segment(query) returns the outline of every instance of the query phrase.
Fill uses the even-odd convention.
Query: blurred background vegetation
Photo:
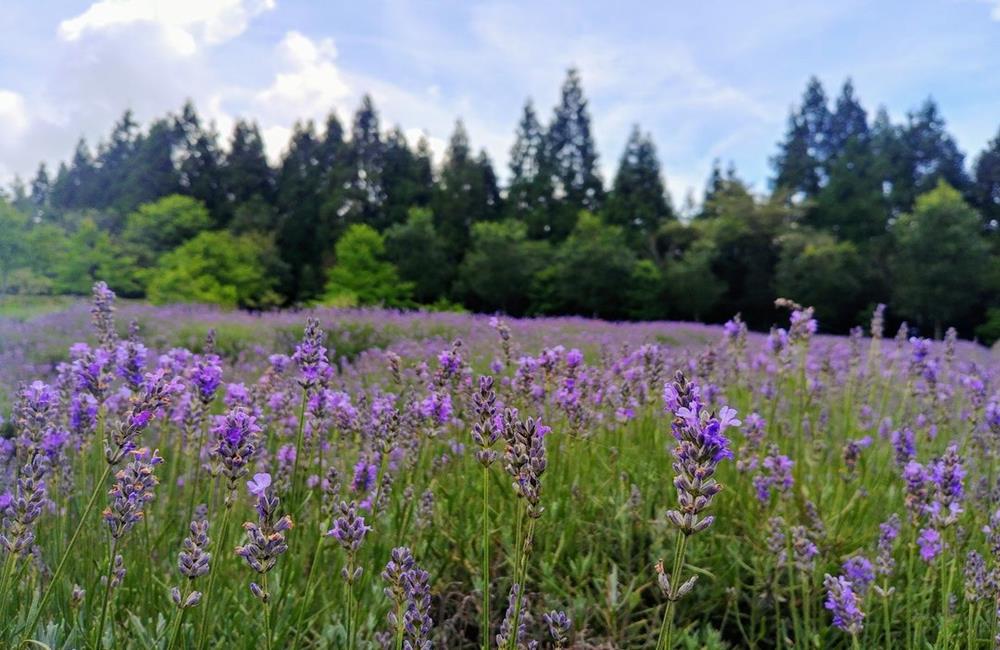
[[[517,315],[574,314],[614,319],[675,319],[720,322],[737,312],[755,329],[774,322],[773,298],[786,295],[815,308],[825,330],[838,333],[865,322],[876,303],[888,303],[890,318],[939,336],[945,324],[989,344],[1000,336],[1000,133],[968,163],[931,99],[894,124],[883,109],[869,117],[848,80],[832,99],[816,79],[810,81],[771,160],[774,173],[769,193],[753,193],[734,167],[716,163],[701,198],[676,203],[668,196],[653,141],[636,125],[610,184],[600,177],[587,103],[578,74],[570,70],[551,116],[544,120],[528,100],[518,122],[505,186],[484,151],[475,151],[460,120],[438,165],[424,139],[410,146],[399,127],[383,131],[374,104],[365,97],[347,132],[334,113],[320,129],[310,121],[298,123],[279,165],[269,165],[257,124],[243,119],[225,140],[189,105],[142,128],[127,111],[95,151],[82,139],[70,159],[52,171],[41,165],[31,182],[15,181],[0,201],[0,294],[47,296],[88,293],[94,281],[103,278],[121,296],[160,303],[187,301],[258,310],[312,304],[464,309]]]

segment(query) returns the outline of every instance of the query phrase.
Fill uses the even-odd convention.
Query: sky
[[[609,185],[632,124],[652,133],[674,203],[681,203],[689,192],[700,195],[714,158],[733,163],[758,192],[768,190],[769,161],[810,75],[817,75],[832,96],[849,76],[869,112],[883,104],[896,121],[932,95],[969,161],[1000,128],[1000,0],[826,0],[660,1],[404,2],[397,0],[98,0],[4,0],[0,5],[0,183],[33,176],[40,160],[52,166],[69,158],[80,135],[92,144],[106,136],[126,107],[142,122],[179,109],[187,98],[227,139],[235,118],[251,117],[260,123],[271,160],[279,160],[296,118],[322,120],[333,109],[347,126],[364,92],[372,95],[386,128],[399,123],[412,141],[425,133],[439,159],[457,117],[465,121],[473,146],[487,148],[503,179],[515,127],[525,100],[531,98],[542,117],[549,120],[568,67],[578,67],[590,106],[602,172]]]

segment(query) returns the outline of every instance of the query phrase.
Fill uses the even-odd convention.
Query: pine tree
[[[312,121],[296,123],[278,174],[277,199],[281,223],[278,234],[278,242],[283,259],[290,268],[289,285],[283,293],[294,300],[307,300],[318,296],[323,289],[322,266],[323,251],[316,236],[319,219],[321,176],[319,168],[320,141]]]
[[[655,147],[649,134],[643,134],[637,125],[632,129],[625,147],[604,214],[607,223],[622,227],[633,250],[654,251],[653,239],[663,222],[673,217],[668,200]]]
[[[151,124],[147,133],[136,141],[124,180],[112,207],[120,214],[124,215],[141,205],[181,191],[180,176],[174,163],[173,155],[180,139],[180,135],[173,120],[169,118],[161,118]],[[124,223],[122,218],[116,223]]]
[[[1000,226],[1000,130],[997,136],[989,142],[977,159],[975,164],[973,185],[970,193],[973,203],[978,209],[982,217],[984,228],[996,232]]]
[[[274,174],[267,161],[264,145],[257,123],[240,119],[236,122],[230,142],[229,150],[224,157],[224,184],[228,202],[234,207],[247,202],[256,196],[268,202],[275,202],[275,181]]]
[[[603,184],[597,166],[598,157],[591,130],[591,121],[577,69],[570,69],[562,87],[560,103],[556,106],[552,122],[546,133],[545,162],[555,185],[555,209],[551,211],[553,222],[549,224],[548,237],[560,241],[572,230],[579,210],[598,211],[602,205],[604,196]]]
[[[224,226],[232,215],[225,194],[222,164],[222,153],[218,144],[218,134],[212,129],[203,128],[194,106],[189,100],[184,106],[176,124],[181,138],[175,157],[178,162],[182,192],[199,200],[207,207],[217,226]]]
[[[803,96],[801,108],[789,116],[788,127],[784,141],[779,144],[779,153],[772,161],[776,174],[774,186],[793,195],[800,193],[807,198],[814,197],[825,182],[825,164],[829,154],[829,132],[831,116],[827,104],[827,99],[821,83],[817,78],[812,77]]]
[[[536,115],[532,102],[528,100],[525,104],[522,115],[515,134],[515,140],[510,153],[509,167],[510,171],[510,181],[507,193],[507,216],[526,223],[528,236],[535,239],[545,238],[553,194],[553,182],[545,157],[545,132]]]
[[[61,162],[52,191],[52,203],[55,208],[63,210],[80,210],[95,206],[97,193],[101,190],[98,186],[97,171],[93,157],[85,139],[81,138],[78,142],[72,159],[69,165]]]
[[[936,188],[938,182],[942,180],[961,192],[965,192],[969,187],[969,181],[964,168],[964,154],[959,150],[954,138],[945,130],[945,123],[933,99],[927,99],[919,109],[908,114],[907,122],[899,134],[899,159],[898,172],[892,180],[891,202],[895,210],[899,212],[911,210],[917,197]]]
[[[40,219],[46,214],[49,208],[52,186],[45,163],[41,163],[30,186],[30,200],[33,210],[33,216]]]
[[[103,208],[120,205],[122,196],[142,190],[128,186],[128,178],[132,170],[135,156],[142,138],[138,123],[134,119],[131,110],[126,110],[122,117],[114,126],[108,140],[99,145],[96,160],[98,192],[92,207]]]
[[[835,109],[830,116],[827,147],[829,158],[835,158],[839,156],[846,145],[852,139],[864,143],[870,139],[870,133],[867,121],[867,114],[856,97],[852,81],[847,79],[842,88],[841,93],[837,99]]]
[[[472,156],[468,136],[463,123],[459,119],[449,142],[441,172],[440,181],[432,203],[436,231],[443,239],[449,256],[456,262],[461,259],[469,243],[471,224],[483,221],[496,220],[500,215],[500,200],[496,177],[489,159],[484,151],[476,157]]]

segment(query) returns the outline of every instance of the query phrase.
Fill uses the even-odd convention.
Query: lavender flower
[[[151,452],[147,447],[130,451],[133,460],[115,474],[115,480],[109,492],[111,503],[103,512],[103,517],[108,526],[112,539],[119,539],[144,517],[144,506],[154,498],[153,490],[159,482],[154,473],[154,467],[163,461],[156,451]]]
[[[901,526],[900,517],[894,513],[884,522],[880,524],[880,532],[877,544],[877,550],[875,564],[876,570],[880,575],[887,576],[891,574],[895,566],[895,562],[893,556],[893,549],[895,541],[898,537]]]
[[[769,500],[773,489],[777,489],[781,494],[787,494],[794,484],[792,473],[794,462],[784,455],[779,455],[777,445],[771,445],[768,454],[761,463],[761,471],[753,477],[753,483],[757,493],[758,500],[765,503]]]
[[[991,594],[987,584],[987,573],[986,564],[982,556],[976,550],[970,550],[967,555],[963,572],[964,576],[964,591],[966,600],[972,604],[986,598]]]
[[[921,559],[928,563],[932,562],[943,549],[940,533],[935,528],[926,528],[921,530],[918,535],[917,542]]]
[[[114,312],[115,293],[109,289],[105,282],[99,281],[92,286],[92,303],[91,312],[92,322],[97,333],[102,347],[108,350],[112,349],[117,339],[113,314]]]
[[[875,578],[874,568],[872,562],[862,555],[856,555],[846,559],[842,566],[843,573],[860,596],[863,596]]]
[[[543,614],[543,620],[549,632],[549,636],[557,648],[563,648],[568,643],[570,631],[572,627],[572,620],[564,611],[553,610]]]
[[[247,536],[247,544],[235,547],[235,554],[243,558],[251,569],[263,576],[276,566],[278,557],[288,549],[284,533],[293,527],[291,517],[287,515],[277,518],[277,510],[281,500],[270,491],[271,478],[269,474],[264,473],[255,475],[254,479],[248,482],[248,490],[254,498],[258,517],[258,522],[245,522],[243,526]],[[269,601],[270,595],[266,590],[255,583],[251,583],[251,592],[265,604]]]
[[[298,380],[299,385],[305,390],[310,391],[314,389],[324,381],[330,369],[327,357],[327,349],[322,344],[325,337],[324,332],[321,328],[318,319],[308,318],[306,325],[302,342],[296,346],[292,359],[298,366],[300,372]]]
[[[515,646],[520,648],[526,632],[526,626],[523,616],[520,620],[516,632],[513,630],[514,624],[515,610],[517,609],[518,597],[521,588],[518,583],[512,583],[508,598],[508,605],[501,623],[496,639],[497,648],[505,648],[509,646],[512,640],[516,635]]]
[[[339,506],[340,516],[334,520],[332,528],[326,534],[335,539],[346,550],[350,552],[356,552],[362,544],[366,535],[373,529],[366,524],[364,517],[357,514],[357,504],[353,502],[341,502]],[[357,576],[345,576],[345,579],[356,579]],[[360,577],[360,566],[358,569]]]
[[[210,542],[208,534],[209,526],[207,519],[195,519],[190,524],[190,535],[185,538],[182,543],[182,550],[178,556],[178,571],[192,584],[195,579],[208,573],[210,569],[211,553],[206,550]],[[171,597],[176,606],[181,609],[187,609],[195,606],[201,601],[202,593],[193,589],[184,594],[179,587],[172,587],[171,592]]]
[[[675,458],[673,466],[675,472],[674,485],[677,491],[680,510],[668,510],[667,517],[675,526],[688,535],[703,531],[712,524],[714,517],[710,516],[699,519],[699,515],[709,507],[713,498],[723,487],[712,478],[721,459],[732,457],[725,431],[727,427],[739,425],[734,408],[722,407],[718,415],[704,410],[700,402],[700,392],[696,384],[688,382],[682,373],[678,371],[674,383],[665,387],[664,396],[667,407],[674,415],[672,430],[678,444],[673,451]]]
[[[206,354],[198,356],[193,369],[191,380],[197,391],[198,396],[201,402],[206,405],[213,401],[215,394],[222,382],[223,371],[220,358],[215,354]]]
[[[862,631],[865,614],[860,608],[859,598],[853,590],[852,583],[842,576],[834,577],[827,574],[824,579],[824,584],[827,591],[827,597],[824,607],[832,613],[834,626],[854,636],[858,635]]]
[[[16,482],[16,490],[13,495],[7,494],[0,495],[0,545],[7,554],[27,556],[34,543],[34,524],[41,514],[46,501],[46,485],[44,479],[47,470],[45,457],[37,454],[22,470]]]
[[[542,487],[541,478],[547,467],[547,460],[544,435],[547,428],[532,417],[522,421],[508,408],[504,433],[506,438],[507,446],[505,453],[505,469],[514,480],[513,485],[515,492],[519,498],[524,498],[527,504],[527,513],[529,517],[537,519],[541,516],[544,509],[540,505]]]
[[[497,459],[497,454],[492,448],[501,435],[501,428],[496,425],[496,395],[493,389],[494,379],[489,376],[480,376],[479,381],[479,390],[473,396],[473,403],[477,418],[472,428],[472,440],[481,448],[474,453],[477,461],[485,467],[489,467]]]
[[[212,450],[213,457],[222,465],[222,473],[228,480],[228,489],[231,494],[236,488],[236,482],[248,473],[248,465],[256,450],[261,427],[257,423],[256,418],[248,413],[241,407],[236,407],[224,416],[218,416],[212,429],[215,440]]]

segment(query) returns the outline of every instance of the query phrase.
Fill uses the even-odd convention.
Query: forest
[[[669,197],[655,144],[638,124],[633,128],[612,179],[602,179],[590,114],[580,75],[572,68],[548,117],[528,99],[516,124],[506,174],[473,142],[459,119],[441,161],[434,161],[426,138],[410,144],[399,126],[384,128],[373,100],[366,96],[347,125],[332,111],[324,124],[298,121],[278,165],[270,165],[257,123],[241,118],[227,137],[205,122],[191,103],[144,126],[128,110],[95,149],[82,138],[69,160],[52,170],[42,163],[29,181],[15,180],[0,202],[0,294],[87,294],[96,280],[104,280],[119,296],[161,303],[194,302],[257,310],[294,306],[365,306],[528,315],[582,315],[614,320],[672,319],[723,322],[737,312],[752,329],[766,329],[775,319],[774,298],[785,296],[815,307],[822,330],[839,334],[865,322],[878,304],[887,304],[886,320],[940,339],[945,325],[988,344],[1000,337],[1000,132],[973,158],[960,151],[936,103],[930,98],[894,123],[884,108],[868,113],[848,79],[834,96],[812,77],[769,158],[773,171],[766,192],[749,187],[732,164],[716,161],[701,197]]]

